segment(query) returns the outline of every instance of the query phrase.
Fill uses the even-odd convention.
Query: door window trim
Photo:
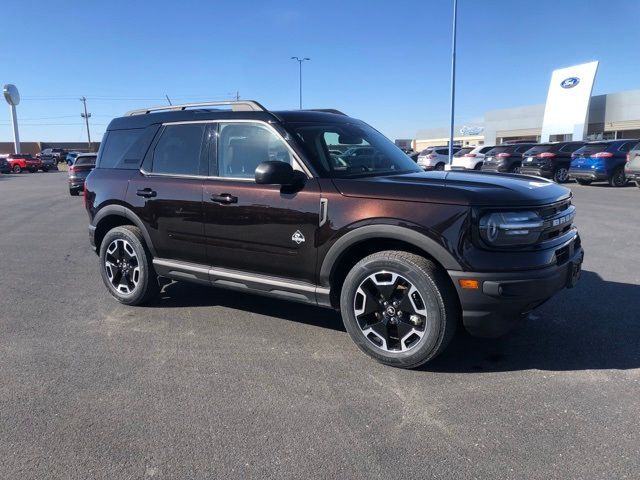
[[[218,132],[217,124],[224,123],[257,123],[264,126],[278,137],[283,142],[292,158],[300,169],[309,179],[314,177],[310,170],[306,164],[295,151],[278,130],[273,127],[270,123],[263,120],[251,119],[217,119],[213,120],[202,120],[186,121],[166,122],[161,125],[163,131],[166,126],[172,125],[191,124],[216,124],[215,133],[216,150],[217,152]],[[149,177],[158,176],[165,177],[186,178],[215,180],[251,182],[255,182],[255,178],[229,177],[224,177],[217,175],[203,175],[192,175],[161,173],[157,173],[146,171],[141,165],[140,172],[144,175]],[[155,149],[155,145],[160,136],[154,142],[152,146],[149,150],[151,152]],[[208,160],[209,144],[206,145],[208,167],[210,167]],[[143,160],[142,165],[146,162]]]

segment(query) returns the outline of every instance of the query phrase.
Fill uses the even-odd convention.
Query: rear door
[[[220,122],[217,127],[217,142],[213,142],[210,151],[210,171],[212,176],[204,181],[204,227],[207,245],[206,249],[210,265],[223,268],[315,283],[316,245],[316,231],[319,226],[320,192],[316,178],[308,178],[304,187],[294,191],[278,185],[257,185],[254,180],[256,167],[263,161],[274,160],[291,163],[294,169],[303,170],[294,157],[291,149],[277,132],[268,124],[261,122]]]
[[[202,187],[206,169],[206,137],[209,127],[207,123],[178,123],[163,125],[154,142],[145,157],[143,167],[138,174],[131,178],[127,192],[127,201],[134,209],[136,214],[144,222],[159,258],[170,259],[206,265],[206,253],[203,234],[202,211]]]

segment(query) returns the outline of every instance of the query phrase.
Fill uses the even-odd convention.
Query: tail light
[[[478,155],[474,153],[468,153],[463,155],[465,156],[463,157],[475,157]]]
[[[541,159],[550,158],[556,157],[556,154],[551,152],[544,152],[537,154],[536,157]]]
[[[609,152],[599,152],[592,156],[595,158],[609,158],[613,157],[613,154]]]
[[[74,171],[74,166],[72,165],[68,167],[68,171],[69,173],[73,173]]]
[[[500,153],[495,156],[498,158],[508,158],[512,155],[509,153]]]

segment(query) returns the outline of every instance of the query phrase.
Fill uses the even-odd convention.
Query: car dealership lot
[[[637,187],[572,186],[578,211],[577,221],[586,253],[583,277],[575,290],[564,291],[534,313],[533,317],[514,333],[499,340],[480,340],[461,334],[441,357],[417,372],[382,367],[358,351],[344,331],[339,316],[332,311],[188,284],[169,285],[158,302],[143,308],[124,307],[109,296],[101,282],[95,254],[90,251],[82,199],[69,197],[65,173],[0,175],[0,299],[0,478],[431,478],[615,478],[636,477],[640,455],[640,432],[636,424],[640,411],[640,191]]]

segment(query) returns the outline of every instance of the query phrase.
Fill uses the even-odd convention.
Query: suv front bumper
[[[565,255],[564,261],[560,264],[536,270],[502,273],[479,273],[456,271],[448,272],[454,283],[458,293],[463,313],[463,322],[466,329],[471,335],[483,337],[496,337],[508,332],[531,311],[542,304],[562,289],[574,287],[579,278],[584,255],[578,238],[569,244],[561,255]],[[479,281],[479,289],[467,289],[460,287],[459,279],[474,279]]]

